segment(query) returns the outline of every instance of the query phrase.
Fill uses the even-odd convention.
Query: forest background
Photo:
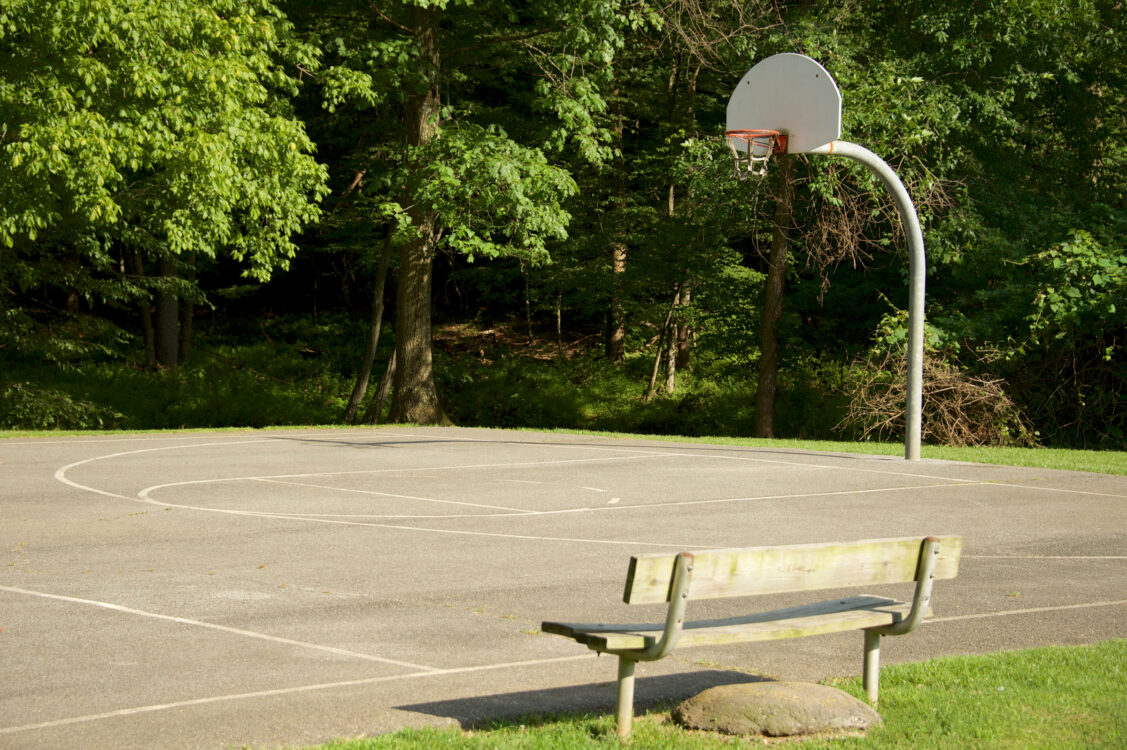
[[[764,179],[736,180],[723,134],[727,96],[752,63],[777,52],[802,52],[822,62],[843,90],[843,137],[884,156],[905,182],[923,222],[928,262],[924,440],[945,443],[1127,448],[1127,68],[1127,17],[1122,0],[929,2],[706,0],[413,0],[0,0],[0,428],[143,428],[393,421],[597,429],[680,434],[897,439],[902,436],[908,253],[891,198],[864,168],[826,157],[780,156]]]

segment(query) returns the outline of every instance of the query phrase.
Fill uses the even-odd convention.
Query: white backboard
[[[787,149],[788,153],[801,153],[810,151],[838,139],[841,133],[841,95],[834,80],[821,64],[809,57],[794,53],[780,53],[764,59],[749,70],[736,86],[727,106],[727,130],[766,129],[779,131],[788,136]]]

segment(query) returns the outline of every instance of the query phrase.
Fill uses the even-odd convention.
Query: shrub
[[[27,430],[70,429],[107,429],[123,426],[126,420],[122,414],[110,408],[77,398],[60,389],[39,386],[29,382],[12,382],[0,388],[0,428]]]

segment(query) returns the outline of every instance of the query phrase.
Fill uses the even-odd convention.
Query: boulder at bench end
[[[850,731],[862,731],[880,722],[880,716],[865,703],[837,689],[817,684],[793,682],[758,682],[713,687],[679,704],[673,711],[673,720],[689,728],[738,735],[760,735],[775,737]]]

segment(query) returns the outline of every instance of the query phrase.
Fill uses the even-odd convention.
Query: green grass
[[[779,746],[792,750],[853,748],[864,750],[935,748],[957,750],[969,748],[1127,748],[1127,640],[1114,640],[1092,646],[1052,647],[975,656],[949,657],[921,663],[887,666],[882,670],[880,707],[883,723],[866,735],[787,742]],[[613,719],[608,714],[535,718],[500,722],[481,730],[438,729],[408,730],[368,739],[330,743],[319,750],[422,750],[426,748],[556,750],[623,747],[615,737]],[[663,749],[705,750],[763,747],[762,738],[739,738],[684,730],[672,723],[664,710],[639,717],[627,746],[636,750]],[[833,683],[859,698],[864,693],[857,679]]]

